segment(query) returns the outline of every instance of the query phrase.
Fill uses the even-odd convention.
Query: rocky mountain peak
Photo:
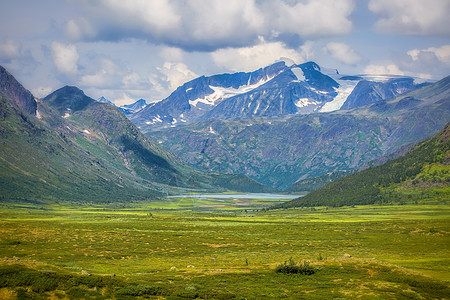
[[[65,86],[46,96],[43,100],[51,106],[57,109],[61,114],[68,113],[84,109],[90,104],[95,102],[95,100],[85,95],[83,91],[78,88],[74,86]]]
[[[18,82],[4,67],[0,66],[0,92],[4,94],[8,98],[14,101],[14,103],[18,106],[25,112],[34,115],[36,115],[37,104],[33,95]]]

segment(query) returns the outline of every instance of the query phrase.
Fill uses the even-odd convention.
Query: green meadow
[[[38,299],[42,298],[63,299],[124,299],[131,298],[180,299],[348,299],[352,298],[373,299],[450,299],[450,204],[375,205],[337,208],[320,207],[283,210],[264,210],[268,205],[277,203],[281,200],[259,198],[249,199],[184,197],[168,199],[164,202],[90,206],[3,204],[0,209],[0,299]],[[305,266],[313,269],[312,274],[294,274],[274,271],[282,266]]]

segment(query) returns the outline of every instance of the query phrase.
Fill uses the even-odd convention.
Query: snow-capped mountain
[[[97,101],[103,103],[107,103],[117,107],[118,108],[126,115],[131,115],[136,113],[140,111],[147,106],[147,104],[146,100],[142,99],[140,99],[135,102],[131,104],[119,106],[116,106],[113,102],[102,96],[103,97],[98,98]]]
[[[208,119],[213,118],[227,119],[260,116],[274,117],[292,114],[308,114],[319,110],[324,104],[332,101],[337,95],[338,83],[330,77],[320,72],[320,67],[312,62],[288,67],[272,79],[253,89],[248,92],[239,94],[224,100],[219,103],[203,117]]]
[[[379,81],[369,81],[370,78],[364,78],[358,77],[362,79],[355,79],[349,78],[348,81],[357,82],[357,83],[353,90],[341,107],[341,109],[349,109],[364,106],[378,102],[382,100],[394,98],[399,95],[414,90],[428,83],[416,84],[413,78],[402,77],[396,78],[388,78],[384,81],[380,81],[380,78],[376,79]]]
[[[146,100],[142,99],[140,99],[135,102],[131,104],[127,105],[123,105],[119,107],[126,115],[129,115],[137,113],[143,109],[147,106],[147,104]]]
[[[224,74],[207,77],[203,76],[188,82],[178,88],[167,98],[143,109],[139,112],[129,116],[140,129],[145,132],[192,123],[208,119],[237,119],[257,117],[279,117],[296,114],[308,114],[316,112],[326,112],[357,107],[393,97],[421,86],[414,83],[413,78],[394,78],[390,77],[376,78],[362,75],[358,76],[342,76],[337,70],[329,69],[321,70],[320,66],[313,62],[309,62],[298,65],[280,61],[267,67],[253,72],[245,73]]]
[[[98,98],[97,101],[103,103],[107,103],[115,106],[115,104],[106,98],[102,96],[103,97]]]

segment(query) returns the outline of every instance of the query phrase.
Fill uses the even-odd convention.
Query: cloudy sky
[[[93,98],[104,96],[118,104],[126,104],[141,98],[151,101],[161,100],[166,97],[179,85],[198,76],[241,71],[251,71],[268,65],[285,56],[299,63],[314,61],[324,68],[336,68],[343,74],[371,73],[407,75],[437,80],[450,74],[450,0],[194,0],[0,0],[0,63],[38,97],[43,97],[52,91],[65,85],[77,85]]]

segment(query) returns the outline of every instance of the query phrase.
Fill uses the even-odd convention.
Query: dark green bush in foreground
[[[289,262],[285,262],[275,268],[275,273],[287,274],[311,275],[318,271],[307,262],[305,261],[301,263],[297,264],[290,258]]]

